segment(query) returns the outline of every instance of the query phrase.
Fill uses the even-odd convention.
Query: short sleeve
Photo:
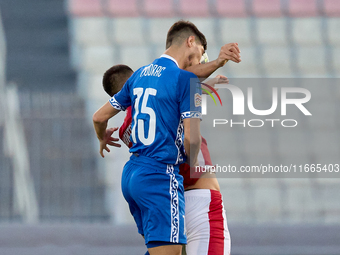
[[[201,86],[199,80],[195,74],[188,72],[184,71],[179,75],[178,88],[178,94],[180,109],[181,117],[182,119],[189,118],[198,118],[202,119],[201,108],[202,103],[202,99]]]
[[[131,100],[129,90],[130,92],[131,78],[133,77],[130,77],[124,85],[122,89],[115,95],[109,99],[110,104],[116,109],[120,111],[125,111],[131,104]]]

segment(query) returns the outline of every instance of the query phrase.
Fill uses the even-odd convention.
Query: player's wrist
[[[105,133],[104,135],[102,134],[97,134],[97,137],[100,143],[105,141]]]
[[[223,67],[225,65],[226,61],[225,59],[218,58],[214,61],[216,61],[216,64],[217,68]]]
[[[222,67],[229,61],[226,59],[219,59],[218,57],[217,62],[218,68]]]

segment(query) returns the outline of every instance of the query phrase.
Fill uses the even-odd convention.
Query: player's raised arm
[[[201,144],[200,123],[202,118],[201,109],[201,91],[200,87],[199,80],[196,75],[188,72],[182,72],[183,76],[178,79],[182,82],[181,83],[178,88],[179,92],[181,118],[183,119],[184,133],[184,147],[187,159],[187,163],[193,167],[198,165],[197,157],[200,150]]]
[[[208,77],[215,71],[219,68],[222,67],[230,60],[236,63],[242,62],[241,61],[240,52],[241,52],[239,48],[237,43],[230,43],[221,47],[221,49],[219,55],[217,59],[204,64],[205,65],[193,65],[185,69],[187,70],[194,73],[195,74],[200,78],[206,78]]]

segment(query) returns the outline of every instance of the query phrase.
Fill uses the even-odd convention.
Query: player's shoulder
[[[146,67],[147,67],[151,64],[146,64],[148,65],[145,65],[137,69],[130,78],[135,78],[140,76],[140,75]]]
[[[197,78],[198,78],[195,74],[189,71],[182,69],[180,69],[180,74],[182,77]]]
[[[181,69],[180,70],[178,78],[180,83],[187,83],[194,79],[197,79],[198,81],[198,77],[193,73],[192,72]]]

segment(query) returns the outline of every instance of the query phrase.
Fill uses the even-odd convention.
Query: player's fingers
[[[229,84],[229,79],[228,78],[226,79],[221,79],[219,82],[219,84]]]
[[[223,52],[221,55],[224,59],[231,60],[232,57],[235,58],[238,56],[234,55],[234,53],[230,51],[225,51],[227,52]]]
[[[99,152],[101,156],[102,157],[104,158],[103,150],[101,148]]]
[[[118,130],[118,127],[113,127],[115,128],[109,128],[107,131],[107,135],[110,136],[116,131]]]
[[[241,59],[239,55],[240,54],[237,54],[233,52],[229,51],[230,52],[226,53],[227,55],[231,56],[239,62],[241,61]]]
[[[220,79],[218,82],[218,84],[228,84],[229,83],[229,79],[228,78],[226,79]]]
[[[104,149],[108,152],[110,152],[110,150],[107,146],[106,144]]]
[[[111,141],[119,141],[119,138],[109,137],[108,140]]]
[[[239,54],[241,52],[239,48],[238,43],[231,43],[230,46],[238,50],[237,51]]]
[[[234,46],[237,50],[240,54],[241,52],[239,48],[238,43],[235,43]]]
[[[216,83],[218,84],[229,83],[229,80],[226,76],[222,75],[217,75],[216,78],[217,78],[217,82]]]
[[[239,63],[240,61],[241,60],[236,57],[238,56],[236,56],[232,53],[230,52],[229,54],[225,54],[225,58],[234,62]]]
[[[233,47],[230,48],[229,51],[235,53],[240,59],[240,55],[239,52],[237,48],[233,46]]]
[[[216,78],[221,79],[227,79],[227,77],[223,75],[217,75]]]
[[[106,137],[112,137],[110,136],[114,133],[113,132],[112,130],[107,130],[106,135]]]
[[[228,44],[224,44],[226,45],[222,46],[221,51],[227,51],[231,48],[234,47],[238,47],[238,44],[236,43],[230,43]]]
[[[117,147],[121,147],[121,145],[117,143],[111,142],[106,143],[111,146]]]
[[[226,77],[222,77],[224,78],[220,78],[218,81],[219,83],[228,81],[230,80]]]

